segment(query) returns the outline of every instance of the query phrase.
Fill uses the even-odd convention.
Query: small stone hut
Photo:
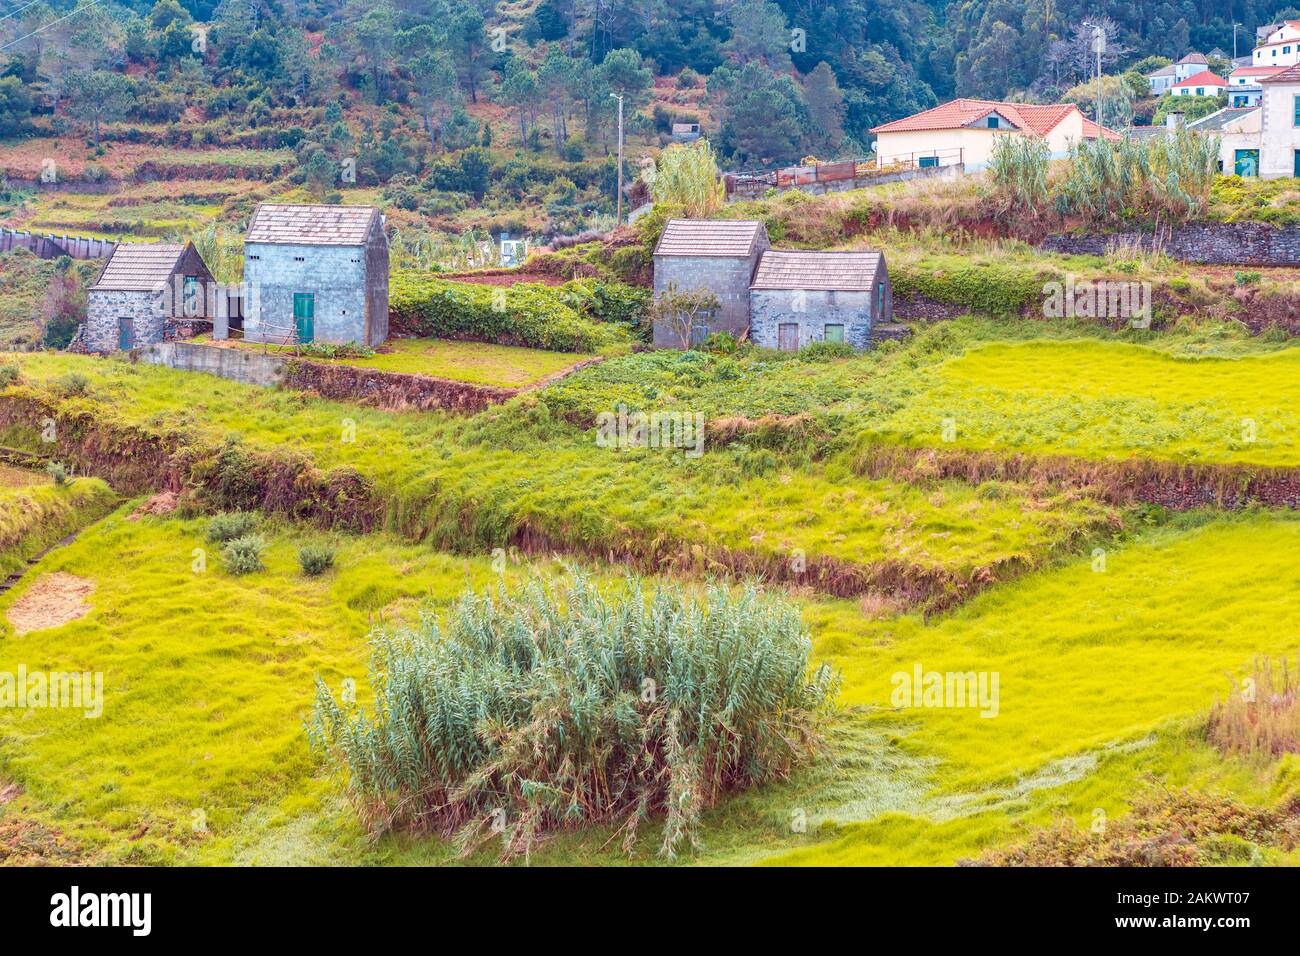
[[[750,290],[750,338],[756,345],[792,352],[818,341],[842,342],[859,349],[871,346],[873,326],[892,323],[892,291],[883,254],[878,252],[834,252],[767,250],[762,254]]]
[[[216,285],[210,270],[191,242],[183,244],[118,244],[89,291],[84,340],[87,351],[103,353],[130,349],[171,339],[185,325],[201,325],[211,322]]]
[[[718,298],[720,308],[711,316],[702,318],[691,331],[692,344],[701,341],[711,332],[726,331],[739,340],[750,326],[750,286],[759,258],[771,246],[766,229],[761,221],[672,219],[667,223],[653,254],[654,272],[654,293],[657,298],[672,289],[680,291],[709,290]],[[654,346],[661,348],[684,347],[680,336],[673,328],[657,323],[654,332]]]
[[[377,347],[388,337],[389,248],[382,214],[373,206],[262,204],[255,210],[245,237],[244,283],[245,291],[244,339],[288,344],[313,342],[356,343]]]

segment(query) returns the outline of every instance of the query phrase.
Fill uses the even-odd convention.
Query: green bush
[[[374,634],[374,703],[363,709],[337,702],[320,678],[308,738],[343,774],[362,818],[375,830],[395,825],[457,835],[466,851],[490,835],[494,816],[505,811],[504,856],[525,854],[543,832],[585,825],[617,825],[630,852],[640,824],[655,813],[666,816],[661,851],[671,857],[685,840],[694,845],[699,815],[727,791],[780,778],[818,751],[820,719],[837,694],[838,676],[824,666],[809,674],[810,641],[796,607],[783,599],[765,599],[752,587],[736,593],[714,585],[700,601],[670,584],[647,596],[636,581],[611,596],[577,573],[567,586],[548,587],[537,581],[511,592],[502,586],[496,595],[465,593],[440,627],[436,615],[426,615],[415,629]]]
[[[207,538],[209,542],[217,543],[228,542],[247,535],[254,530],[257,524],[257,517],[251,512],[228,512],[213,516],[208,524],[207,533]]]
[[[1044,300],[1043,286],[1049,281],[1063,282],[1065,277],[1049,267],[1035,263],[998,262],[957,256],[926,255],[912,262],[899,256],[890,261],[890,276],[895,296],[901,298],[920,296],[936,302],[968,308],[974,313],[1000,316],[1020,314],[1041,305]]]
[[[88,377],[83,374],[75,372],[70,372],[59,377],[55,383],[56,390],[65,397],[76,397],[85,395],[88,391],[90,383]]]
[[[46,471],[55,486],[63,486],[67,481],[67,474],[66,467],[60,462],[52,461],[46,466]]]
[[[331,547],[323,545],[305,545],[299,551],[299,563],[304,573],[310,576],[319,576],[334,565],[335,553]]]
[[[1246,286],[1258,284],[1262,279],[1262,274],[1255,271],[1237,271],[1235,274],[1235,281],[1238,286]]]
[[[847,343],[837,342],[818,341],[809,344],[799,351],[798,357],[806,361],[823,362],[852,357],[855,353],[855,349]]]
[[[564,292],[538,283],[520,283],[508,288],[451,281],[428,272],[397,270],[390,284],[390,309],[395,331],[426,337],[455,338],[495,342],[570,352],[593,352],[606,345],[629,341],[627,331],[611,324],[592,321],[566,302]]]
[[[248,535],[230,540],[221,551],[228,572],[236,576],[263,570],[262,556],[266,545],[261,537],[254,535]]]
[[[356,342],[341,343],[319,342],[309,342],[299,344],[295,347],[298,355],[308,358],[333,359],[358,358],[367,358],[375,356],[375,350]]]
[[[6,387],[15,383],[19,377],[19,369],[17,365],[5,363],[0,363],[0,388]]]

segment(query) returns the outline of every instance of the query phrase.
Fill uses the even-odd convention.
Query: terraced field
[[[37,657],[49,669],[101,668],[115,703],[111,722],[54,712],[0,717],[0,776],[24,787],[8,814],[43,827],[51,854],[108,862],[445,863],[456,857],[448,841],[401,834],[371,839],[301,732],[316,673],[333,688],[352,677],[366,700],[366,632],[444,610],[465,587],[563,574],[555,555],[588,565],[605,587],[616,587],[629,565],[696,585],[716,575],[760,573],[795,601],[813,642],[814,661],[832,664],[844,679],[828,757],[784,781],[730,797],[704,815],[704,845],[684,862],[950,864],[1002,851],[1064,821],[1120,820],[1170,793],[1275,808],[1298,794],[1295,755],[1224,756],[1206,737],[1207,714],[1261,659],[1296,653],[1299,521],[1293,511],[1117,507],[1048,483],[861,477],[852,467],[862,441],[990,451],[1289,466],[1294,352],[1268,343],[1210,342],[1219,358],[1191,358],[1205,339],[1170,336],[1157,348],[1098,336],[1022,341],[958,323],[947,342],[923,335],[901,348],[855,359],[636,355],[610,359],[527,397],[473,416],[385,412],[152,367],[59,355],[16,355],[21,379],[0,397],[0,444],[42,447],[20,405],[44,402],[68,442],[83,416],[105,435],[155,438],[200,455],[185,481],[199,481],[213,454],[303,455],[320,469],[353,468],[376,489],[383,517],[366,535],[306,525],[278,513],[262,516],[266,570],[236,577],[204,537],[205,516],[132,516],[139,499],[46,558],[0,601],[0,619],[48,574],[93,583],[84,617],[19,636],[0,622],[0,672]],[[616,402],[703,412],[716,425],[698,458],[673,449],[600,448],[590,420]],[[621,863],[627,860],[608,827],[558,833],[534,851],[534,863]],[[1258,835],[1193,841],[1206,862],[1298,863],[1295,848]],[[975,697],[965,705],[898,692],[918,675],[972,675]],[[310,579],[297,568],[298,547],[319,541],[336,548],[335,569]],[[1240,416],[1257,420],[1256,442],[1232,448],[1220,431]],[[936,408],[958,421],[953,443],[920,428]],[[633,862],[657,862],[655,833],[635,840]],[[1063,424],[1083,406],[1100,410],[1063,438]]]

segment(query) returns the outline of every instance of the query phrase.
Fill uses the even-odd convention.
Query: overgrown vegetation
[[[1210,740],[1225,753],[1239,755],[1257,755],[1272,758],[1288,753],[1300,753],[1300,691],[1289,661],[1284,657],[1279,662],[1256,660],[1252,674],[1221,703],[1216,704],[1210,715],[1207,731]]]
[[[528,855],[540,836],[551,830],[600,824],[617,825],[627,851],[635,845],[638,829],[652,816],[665,816],[661,852],[670,857],[687,845],[697,845],[700,814],[730,790],[785,777],[819,750],[821,719],[834,700],[838,680],[828,668],[809,669],[811,644],[794,607],[747,589],[738,595],[714,586],[701,602],[666,584],[648,596],[634,580],[622,595],[604,595],[589,578],[577,573],[566,586],[499,589],[496,595],[466,593],[442,625],[430,615],[415,629],[375,635],[374,708],[368,713],[340,704],[322,681],[309,731],[316,747],[333,757],[368,825],[454,833],[467,849],[503,832],[503,856]]]

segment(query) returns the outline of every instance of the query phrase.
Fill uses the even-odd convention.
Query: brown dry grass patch
[[[95,582],[64,572],[54,572],[43,577],[30,587],[24,595],[9,608],[7,616],[17,635],[60,626],[85,616],[93,608],[84,600],[95,591]]]

